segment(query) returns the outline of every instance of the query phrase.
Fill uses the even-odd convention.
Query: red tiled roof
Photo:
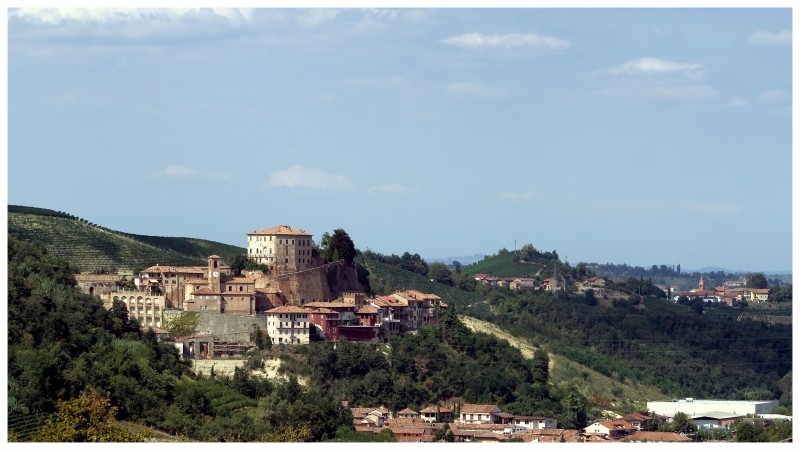
[[[407,415],[411,414],[416,415],[420,414],[410,409],[411,408],[406,408],[398,412],[398,414]]]
[[[445,407],[439,406],[437,412],[437,406],[428,406],[420,411],[420,413],[450,413],[454,412],[450,409]]]
[[[374,307],[365,305],[360,309],[356,312],[359,314],[376,314],[378,313],[378,309]]]
[[[619,441],[624,442],[641,441],[656,442],[690,442],[693,440],[686,436],[671,432],[641,431],[635,431],[632,435],[624,437]]]
[[[492,405],[470,404],[463,404],[460,410],[461,414],[468,413],[489,413],[493,411],[498,405]]]
[[[285,225],[279,225],[273,227],[251,232],[247,235],[285,235],[306,236],[310,236],[312,235],[301,229],[295,229],[289,226]]]
[[[289,305],[285,305],[287,306],[282,306],[271,309],[265,312],[268,314],[285,313],[309,313],[305,309],[295,306]]]
[[[342,308],[353,309],[355,305],[342,302],[324,302],[320,301],[318,302],[310,302],[303,305],[304,307],[317,308],[342,309]]]
[[[637,421],[652,420],[652,417],[645,415],[637,413],[632,413],[623,417],[622,420],[630,421],[633,420]]]

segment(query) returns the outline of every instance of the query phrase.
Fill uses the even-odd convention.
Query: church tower
[[[213,293],[220,293],[220,257],[216,255],[212,255],[208,257],[208,269],[209,287]]]
[[[701,274],[698,287],[700,291],[704,291],[705,289],[704,278],[702,274]]]

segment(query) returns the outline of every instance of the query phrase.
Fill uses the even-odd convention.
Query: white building
[[[770,414],[779,404],[779,400],[765,401],[745,401],[723,400],[705,400],[699,399],[687,398],[683,399],[670,401],[659,401],[647,402],[647,410],[659,415],[672,417],[679,412],[692,416],[712,412],[722,412],[739,415],[754,414]]]
[[[267,317],[267,332],[273,344],[309,344],[309,319],[307,311],[297,306],[281,306],[266,311]]]

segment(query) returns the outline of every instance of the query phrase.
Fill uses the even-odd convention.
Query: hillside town
[[[502,411],[498,405],[486,404],[458,404],[453,408],[441,405],[429,405],[417,411],[407,408],[393,414],[385,407],[349,407],[352,414],[354,427],[357,431],[377,433],[384,429],[390,429],[400,442],[430,442],[442,440],[457,442],[644,442],[694,442],[693,436],[674,432],[656,431],[658,422],[669,423],[677,413],[682,412],[700,429],[724,429],[748,415],[753,416],[750,420],[765,422],[792,420],[789,416],[770,414],[779,401],[738,401],[688,399],[646,403],[650,414],[634,413],[595,420],[581,430],[559,428],[556,419],[547,417],[514,415]]]
[[[247,234],[247,257],[253,261],[268,267],[268,271],[247,271],[240,276],[233,276],[230,266],[223,264],[219,255],[208,255],[206,266],[162,266],[157,264],[141,271],[125,289],[119,289],[116,276],[87,274],[77,275],[78,284],[85,292],[100,296],[108,309],[116,300],[124,303],[130,317],[161,334],[169,321],[185,312],[216,316],[200,334],[178,337],[178,341],[185,344],[184,355],[195,356],[195,348],[203,348],[202,357],[215,357],[214,341],[227,350],[216,353],[228,356],[231,342],[240,341],[238,348],[247,348],[243,343],[256,341],[251,329],[258,327],[275,344],[304,345],[313,340],[332,341],[343,339],[354,342],[375,343],[388,340],[391,335],[417,329],[422,325],[434,323],[437,309],[449,307],[438,296],[413,290],[398,291],[389,295],[368,297],[362,292],[332,292],[325,277],[330,265],[312,256],[312,236],[304,231],[284,225],[280,225]],[[248,323],[247,332],[230,332],[239,323]]]
[[[449,308],[437,295],[410,289],[370,297],[356,290],[337,292],[331,288],[326,274],[330,270],[343,270],[338,263],[326,263],[312,254],[313,241],[310,233],[284,225],[247,233],[247,256],[250,260],[268,267],[267,271],[245,271],[236,276],[217,254],[208,256],[205,266],[162,266],[158,264],[143,269],[120,290],[119,276],[83,274],[77,276],[78,286],[88,293],[101,297],[108,309],[117,301],[124,305],[130,317],[165,339],[169,322],[187,312],[200,316],[198,332],[176,337],[174,343],[182,357],[195,360],[237,358],[254,348],[258,338],[268,337],[273,345],[307,345],[314,341],[386,342],[394,334],[417,331],[421,326],[435,323],[439,311]],[[769,415],[778,402],[720,402],[688,399],[669,402],[648,402],[648,414],[610,415],[593,421],[581,430],[560,429],[555,418],[505,413],[496,405],[462,403],[429,405],[417,411],[406,408],[395,413],[380,405],[341,405],[351,410],[355,431],[378,433],[389,428],[400,442],[452,441],[457,442],[599,442],[604,441],[691,442],[692,436],[656,430],[656,422],[669,423],[676,412],[684,412],[700,428],[724,428],[749,414],[758,414],[761,420],[790,420],[790,417]],[[697,288],[674,294],[671,298],[676,301],[681,297],[730,304],[767,301],[769,289],[749,289],[735,282],[708,289],[701,275]],[[516,290],[537,289],[548,292],[566,288],[557,278],[497,277],[484,273],[473,276],[477,283]],[[590,290],[601,296],[608,293],[607,279],[595,276],[575,282],[571,288],[580,293]]]

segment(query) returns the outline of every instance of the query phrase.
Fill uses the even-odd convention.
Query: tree
[[[50,419],[32,440],[40,442],[143,442],[146,436],[130,432],[118,426],[115,417],[117,408],[113,406],[108,398],[101,395],[92,388],[83,391],[77,399],[66,401],[58,401],[58,413]]]
[[[454,282],[450,271],[444,264],[439,262],[435,262],[430,265],[428,271],[428,277],[433,280],[439,283],[444,284],[448,286],[453,286]]]
[[[533,379],[533,383],[543,386],[547,385],[549,381],[549,356],[547,352],[541,348],[538,348],[534,353],[531,364],[531,371]]]
[[[688,415],[682,412],[679,412],[674,415],[673,420],[670,426],[670,430],[677,433],[689,433],[697,431],[697,425],[692,422],[689,418]]]
[[[337,261],[338,259],[342,259],[349,265],[351,265],[357,253],[355,246],[352,240],[345,230],[340,228],[335,230],[327,241],[327,245],[325,247],[326,260],[331,261]],[[323,240],[326,240],[325,235],[323,235]]]
[[[755,273],[750,276],[747,281],[746,286],[748,288],[759,289],[763,289],[768,288],[768,283],[766,278],[763,273]]]
[[[183,312],[168,323],[167,322],[166,329],[173,338],[195,334],[197,331],[198,322],[199,318],[197,313],[193,312]]]
[[[237,254],[233,259],[230,264],[230,268],[234,277],[239,277],[245,268],[247,264],[248,258],[243,254]]]

